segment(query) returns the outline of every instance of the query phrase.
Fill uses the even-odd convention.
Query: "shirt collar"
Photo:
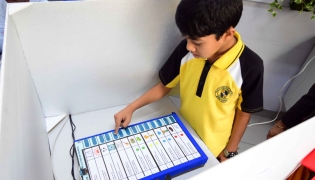
[[[237,32],[234,34],[238,41],[237,42],[233,47],[224,54],[217,60],[215,62],[213,65],[221,69],[226,69],[237,59],[238,59],[244,49],[244,43],[242,42],[240,34]]]

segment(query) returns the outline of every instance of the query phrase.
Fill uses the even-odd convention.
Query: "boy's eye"
[[[201,43],[197,43],[193,42],[193,44],[197,46],[201,45]]]

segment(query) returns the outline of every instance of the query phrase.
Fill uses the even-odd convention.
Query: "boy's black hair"
[[[175,14],[176,23],[179,29],[183,36],[187,36],[192,39],[195,39],[213,34],[215,34],[217,41],[231,26],[235,27],[238,23],[241,17],[243,9],[243,4],[242,0],[181,0],[177,8],[176,15]]]

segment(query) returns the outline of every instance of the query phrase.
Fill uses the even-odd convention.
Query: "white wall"
[[[52,180],[53,176],[51,168],[49,150],[48,139],[45,124],[45,119],[38,96],[28,69],[23,50],[12,18],[9,16],[6,25],[4,49],[2,59],[2,63],[0,98],[0,159],[1,179],[6,180],[19,180],[23,179],[27,180],[31,179],[42,180]]]
[[[274,19],[268,11],[269,7],[267,3],[252,2],[244,1],[244,10],[242,18],[237,28],[241,34],[245,44],[257,53],[264,61],[265,70],[264,81],[264,108],[270,110],[278,110],[279,106],[279,102],[278,93],[287,80],[293,76],[298,72],[314,46],[315,42],[315,22],[310,20],[311,16],[309,13],[298,14],[298,12],[289,10],[289,8],[284,8]]]
[[[294,79],[284,97],[284,101],[286,109],[287,110],[293,106],[299,99],[309,91],[311,87],[315,82],[315,46],[312,51],[301,69],[302,70],[305,66],[303,73]],[[306,64],[309,64],[306,68]],[[311,62],[309,61],[312,60]]]

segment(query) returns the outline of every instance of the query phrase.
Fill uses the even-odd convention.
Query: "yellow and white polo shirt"
[[[263,62],[259,56],[247,47],[243,43],[239,34],[237,32],[235,36],[239,41],[227,52],[211,65],[206,59],[196,58],[186,49],[187,40],[183,40],[174,51],[159,72],[159,76],[162,82],[166,87],[173,88],[180,82],[180,93],[181,103],[180,112],[205,143],[215,156],[218,156],[221,151],[226,147],[230,137],[236,108],[238,108],[244,112],[253,113],[263,110],[263,73],[264,71]]]

